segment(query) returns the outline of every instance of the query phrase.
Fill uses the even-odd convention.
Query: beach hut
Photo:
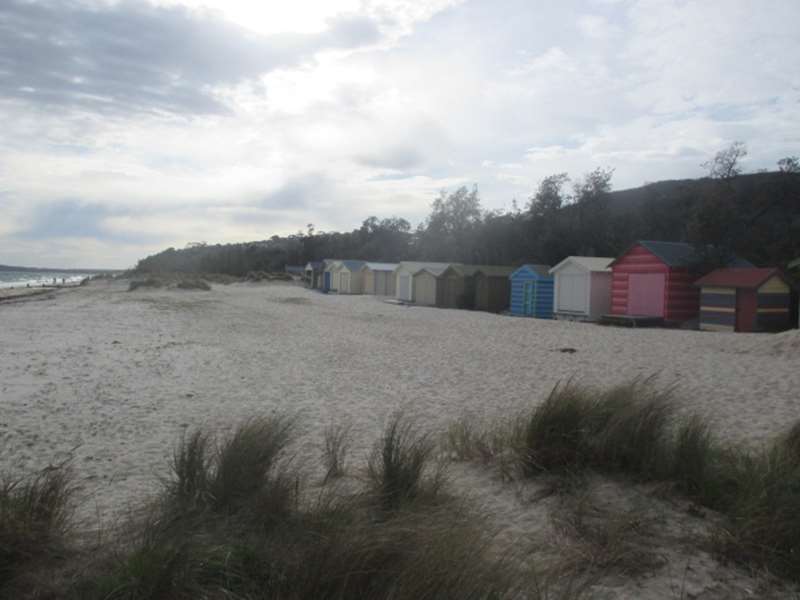
[[[322,275],[324,271],[324,265],[323,261],[311,261],[305,265],[304,276],[305,285],[311,289],[317,289],[322,287]]]
[[[365,263],[359,260],[342,260],[334,276],[337,285],[336,289],[339,294],[361,294],[363,289],[362,284],[362,269]]]
[[[395,296],[395,281],[396,283],[395,271],[398,265],[395,263],[386,263],[366,262],[362,268],[363,286],[363,293],[384,296]]]
[[[509,276],[516,269],[512,267],[500,266],[479,266],[474,276],[474,308],[478,310],[498,313],[507,310],[509,306],[510,294]]]
[[[549,273],[554,276],[554,318],[559,319],[595,321],[610,312],[612,273],[610,266],[614,259],[605,257],[569,256],[552,268]]]
[[[790,328],[791,287],[783,274],[776,268],[725,268],[715,270],[695,282],[695,286],[700,288],[700,313],[699,326],[702,330],[747,332],[766,331],[780,331]]]
[[[411,277],[412,297],[412,301],[416,304],[426,306],[436,306],[438,301],[441,297],[439,279],[442,274],[450,265],[445,263],[430,263],[416,272]]]
[[[612,263],[612,291],[611,314],[638,317],[660,318],[667,322],[680,323],[697,318],[699,311],[699,291],[693,284],[699,274],[695,272],[702,260],[692,245],[680,242],[638,241]],[[733,257],[727,267],[753,267],[749,262]]]
[[[509,275],[510,287],[510,311],[513,315],[552,319],[553,307],[554,279],[549,273],[550,265],[526,264],[518,268]]]
[[[396,283],[395,288],[396,292],[394,297],[405,302],[410,302],[415,301],[414,292],[414,275],[425,269],[429,269],[429,275],[434,278],[450,265],[447,263],[422,262],[404,261],[399,263],[395,272]],[[435,305],[435,282],[426,281],[424,285],[432,287],[434,300],[430,304]],[[423,292],[423,299],[430,290],[426,288]]]
[[[478,269],[475,265],[451,264],[436,277],[436,306],[443,308],[458,308],[465,309],[474,307],[475,289],[474,276]]]
[[[339,281],[338,272],[341,266],[341,260],[325,260],[325,268],[323,274],[323,291],[328,292],[334,292],[338,291],[338,283]]]

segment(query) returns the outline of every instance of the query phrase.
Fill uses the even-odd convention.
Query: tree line
[[[529,262],[554,265],[568,255],[617,256],[638,239],[692,242],[711,264],[721,264],[732,252],[760,266],[782,266],[800,256],[800,160],[794,156],[779,160],[776,171],[742,174],[741,164],[747,148],[736,142],[705,164],[709,175],[701,179],[657,182],[630,190],[612,192],[612,169],[598,168],[573,181],[565,172],[545,177],[523,207],[514,202],[510,210],[484,210],[477,187],[443,191],[432,202],[430,215],[414,229],[404,217],[368,217],[358,228],[348,232],[318,232],[310,223],[305,232],[242,244],[190,244],[184,249],[171,248],[139,261],[135,270],[142,272],[168,271],[218,273],[243,276],[252,271],[281,271],[285,265],[301,265],[328,257],[392,262],[411,260],[514,265]]]

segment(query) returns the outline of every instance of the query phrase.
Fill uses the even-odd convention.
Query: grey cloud
[[[0,96],[52,107],[71,106],[107,113],[128,112],[213,113],[224,112],[225,108],[211,93],[212,87],[240,83],[280,66],[292,65],[307,59],[320,49],[353,47],[374,42],[379,36],[377,25],[369,20],[356,17],[332,20],[327,30],[317,34],[289,34],[258,36],[230,23],[178,7],[157,7],[146,3],[127,0],[111,5],[75,0],[44,0],[36,3],[23,0],[6,0],[0,4]]]
[[[62,199],[37,208],[28,227],[15,235],[18,238],[28,240],[48,240],[67,237],[103,240],[120,242],[151,243],[162,241],[160,237],[144,232],[139,233],[117,232],[111,231],[105,226],[104,221],[117,213],[102,205],[84,203],[74,199]]]
[[[315,173],[294,178],[276,190],[268,194],[256,204],[261,208],[269,210],[279,210],[302,209],[312,207],[329,196],[333,184],[321,174]]]
[[[409,146],[396,146],[378,150],[380,151],[374,153],[357,157],[357,161],[361,164],[366,166],[399,170],[405,170],[420,166],[423,162],[423,158],[420,152],[414,148]]]

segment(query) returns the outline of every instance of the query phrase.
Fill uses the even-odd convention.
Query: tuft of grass
[[[586,390],[573,384],[562,386],[556,386],[542,404],[533,409],[526,423],[524,434],[524,445],[519,449],[523,472],[529,476],[548,471],[573,469],[585,466],[588,456],[586,435],[587,417],[592,414],[593,402]]]
[[[184,433],[178,445],[174,450],[170,467],[172,478],[165,482],[165,496],[168,503],[176,508],[182,513],[207,505],[210,498],[209,482],[212,476],[211,471],[212,450],[210,437],[204,432],[198,430],[188,434]]]
[[[800,457],[797,452],[796,435],[800,425],[799,421],[786,433],[758,454],[739,453],[736,457],[736,462],[728,468],[733,491],[725,508],[727,521],[714,535],[715,548],[724,557],[739,563],[760,566],[768,569],[774,573],[797,581],[800,577]]]
[[[368,461],[367,475],[373,492],[378,499],[380,506],[386,510],[396,510],[407,504],[413,503],[419,500],[428,501],[436,500],[443,483],[442,472],[434,462],[435,445],[429,435],[416,433],[414,422],[408,420],[400,413],[396,413],[389,420],[381,437]]]
[[[253,418],[243,423],[227,438],[218,445],[208,484],[208,491],[214,511],[233,512],[255,499],[265,508],[269,505],[274,511],[284,509],[292,494],[290,483],[278,467],[292,438],[294,420],[281,415],[265,418]]]
[[[47,561],[63,552],[70,527],[70,520],[72,513],[72,499],[74,490],[71,472],[65,465],[50,467],[29,478],[4,481],[0,486],[0,590],[9,583],[26,567],[35,562]]]
[[[324,439],[322,449],[322,462],[325,469],[325,475],[323,480],[323,484],[332,479],[340,477],[345,473],[347,456],[350,446],[352,425],[331,424],[324,430]]]

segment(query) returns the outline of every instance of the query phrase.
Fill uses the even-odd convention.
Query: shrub
[[[129,284],[128,292],[133,291],[140,288],[158,288],[163,287],[163,282],[158,279],[152,277],[142,280],[132,280]]]
[[[48,559],[62,551],[70,525],[73,490],[71,472],[64,466],[46,469],[31,478],[4,481],[0,486],[0,589],[8,583],[29,563]]]
[[[435,500],[440,490],[442,483],[442,472],[433,464],[435,445],[428,435],[416,433],[412,422],[405,419],[401,414],[397,413],[391,417],[387,424],[382,437],[377,444],[369,460],[367,473],[374,493],[378,498],[380,506],[387,510],[395,510],[406,504],[421,500]]]
[[[211,291],[211,288],[208,283],[207,283],[201,279],[183,279],[178,283],[176,287],[180,289],[187,290],[192,290]]]

